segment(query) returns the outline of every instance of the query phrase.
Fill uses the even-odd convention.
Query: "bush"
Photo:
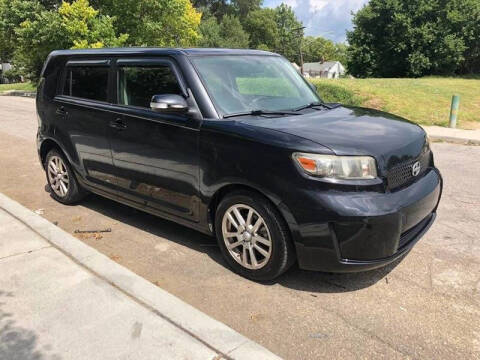
[[[328,103],[341,103],[345,105],[359,106],[363,103],[363,99],[350,90],[345,88],[340,85],[334,83],[335,80],[315,80],[311,81],[317,86],[317,91],[320,96],[322,100]]]
[[[22,79],[20,74],[17,69],[13,68],[12,69],[5,71],[2,73],[2,77],[8,81],[8,83],[16,83],[21,82]]]

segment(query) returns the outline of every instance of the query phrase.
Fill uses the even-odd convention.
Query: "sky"
[[[351,18],[351,11],[355,12],[361,8],[369,1],[367,0],[264,0],[263,5],[266,7],[275,7],[283,3],[292,7],[297,17],[303,24],[306,28],[305,35],[320,36],[330,39],[336,42],[344,42],[346,39],[346,30],[352,29]]]

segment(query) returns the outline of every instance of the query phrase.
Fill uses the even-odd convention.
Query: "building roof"
[[[313,72],[318,72],[329,71],[332,67],[338,63],[341,65],[342,64],[337,61],[331,61],[327,62],[319,63],[321,62],[303,63],[303,68],[304,72],[315,71]]]

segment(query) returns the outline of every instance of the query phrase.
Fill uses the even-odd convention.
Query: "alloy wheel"
[[[256,270],[263,268],[267,263],[271,256],[272,252],[272,242],[270,232],[264,219],[250,206],[242,204],[237,204],[232,206],[225,212],[222,222],[222,229],[223,239],[229,253],[235,261],[247,269]]]
[[[53,156],[49,159],[47,171],[50,186],[57,196],[64,198],[68,193],[70,180],[66,166],[63,160],[58,156]]]

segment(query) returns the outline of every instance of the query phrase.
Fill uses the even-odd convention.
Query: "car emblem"
[[[412,166],[412,175],[415,177],[419,175],[421,169],[421,165],[419,161],[415,162]]]

